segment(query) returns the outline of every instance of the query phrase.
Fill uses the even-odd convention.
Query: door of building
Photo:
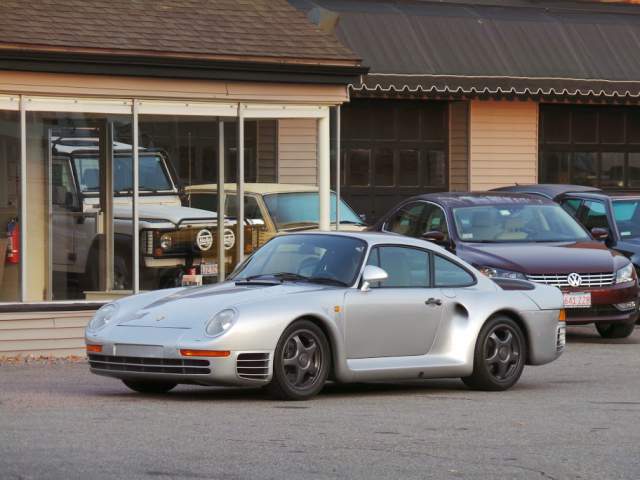
[[[353,99],[350,103],[343,106],[341,119],[342,125],[341,135],[342,167],[341,175],[342,195],[353,206],[357,213],[366,215],[367,222],[374,222],[398,202],[413,195],[448,190],[448,103],[440,101],[373,99]]]

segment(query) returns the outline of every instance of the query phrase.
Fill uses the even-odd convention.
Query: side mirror
[[[372,282],[385,281],[388,277],[387,272],[379,267],[371,265],[367,265],[364,269],[362,279],[363,280],[362,284],[361,291],[365,292],[370,290],[370,285]]]
[[[609,237],[609,233],[607,229],[603,228],[596,227],[591,229],[591,234],[595,240],[603,241],[607,239]]]
[[[446,238],[444,234],[445,233],[443,233],[439,231],[427,231],[422,235],[422,239],[436,243],[440,243],[444,242]]]
[[[367,215],[363,213],[361,214],[358,215],[358,216],[362,221],[366,223],[367,221]]]

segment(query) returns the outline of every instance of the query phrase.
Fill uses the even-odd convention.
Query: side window
[[[256,220],[263,220],[256,198],[252,196],[245,195],[244,199],[245,205],[245,218]],[[230,217],[236,217],[238,205],[237,199],[237,195],[233,194],[227,194],[226,199],[227,204],[226,207],[226,214]]]
[[[52,185],[52,204],[68,208],[73,208],[77,207],[77,198],[75,186],[69,163],[65,161],[58,161],[54,160],[52,167],[52,177],[51,181]]]
[[[474,277],[466,270],[453,262],[438,255],[434,255],[434,271],[435,287],[460,287],[473,285],[475,281]]]
[[[378,266],[387,272],[388,276],[387,280],[371,286],[375,288],[428,288],[430,285],[430,272],[429,253],[425,251],[412,248],[391,246],[375,247],[371,252],[367,264]]]
[[[561,206],[569,213],[573,216],[576,217],[582,201],[581,199],[572,198],[568,198],[561,201]]]
[[[213,212],[217,212],[218,202],[218,198],[217,193],[191,193],[189,197],[189,207],[196,208],[206,210]]]
[[[588,200],[584,202],[580,215],[580,219],[584,226],[589,230],[593,228],[603,228],[610,229],[607,219],[605,205],[601,202]]]
[[[422,227],[422,231],[418,234],[421,235],[430,231],[435,231],[443,233],[445,237],[445,242],[449,238],[445,214],[442,208],[432,204],[427,204],[423,215],[424,221]]]
[[[422,221],[427,204],[421,203],[415,203],[402,208],[389,219],[386,224],[386,230],[392,232],[407,236],[416,237],[420,236],[425,231],[421,231]]]

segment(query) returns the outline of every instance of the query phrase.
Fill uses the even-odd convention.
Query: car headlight
[[[114,319],[119,308],[117,304],[111,303],[103,306],[97,311],[92,319],[89,323],[87,329],[92,332],[98,331],[103,328],[107,325]]]
[[[171,234],[166,233],[161,235],[160,240],[160,246],[163,250],[167,250],[171,248],[172,246],[172,238]]]
[[[629,264],[619,269],[616,273],[616,284],[621,284],[626,283],[635,282],[634,268],[632,264]]]
[[[235,309],[226,309],[217,313],[206,325],[205,332],[209,337],[216,337],[221,335],[228,331],[236,322],[238,315]]]
[[[497,277],[514,279],[527,280],[527,276],[520,272],[516,272],[487,266],[482,266],[477,269],[484,275],[488,277]]]

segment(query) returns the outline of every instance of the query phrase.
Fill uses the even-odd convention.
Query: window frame
[[[469,269],[457,262],[445,256],[435,252],[432,252],[432,268],[433,280],[434,288],[465,288],[477,285],[478,281],[476,275]],[[436,284],[435,277],[435,258],[436,256],[455,265],[463,270],[471,276],[472,282],[468,284],[455,285],[447,286],[441,286]]]
[[[432,201],[419,199],[405,203],[396,209],[392,212],[385,218],[381,228],[381,231],[392,234],[403,235],[392,231],[388,229],[388,225],[390,221],[401,209],[410,208],[414,205],[419,204],[432,205],[438,208],[442,211],[445,222],[447,233],[447,238],[446,242],[451,243],[452,241],[451,229],[450,228],[449,219],[447,215],[447,210],[440,205]],[[406,236],[409,238],[416,238],[420,239],[423,237],[412,237]]]

